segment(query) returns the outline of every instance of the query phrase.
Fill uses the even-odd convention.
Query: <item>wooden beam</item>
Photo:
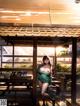
[[[76,106],[76,66],[77,62],[76,64],[77,52],[77,38],[72,38],[72,64],[71,75],[72,73],[71,78],[71,82],[72,80],[71,87],[71,102],[72,106]]]
[[[26,68],[0,68],[0,71],[6,71],[4,72],[9,71],[14,71],[14,70],[18,72],[19,71],[24,70],[22,71],[27,71],[27,70],[32,72],[32,69]]]

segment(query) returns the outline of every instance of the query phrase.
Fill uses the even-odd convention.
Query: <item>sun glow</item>
[[[60,46],[56,48],[56,51],[57,55],[62,51],[66,50],[67,49]]]
[[[58,55],[60,52],[66,50],[67,49],[60,46],[55,48],[55,47],[38,47],[38,55],[47,55],[47,56],[54,56],[55,55],[55,52],[56,52],[56,54]],[[56,51],[55,51],[56,50]]]

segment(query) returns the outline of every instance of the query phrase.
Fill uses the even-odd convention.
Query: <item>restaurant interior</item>
[[[80,106],[80,17],[79,13],[80,7],[80,0],[55,0],[57,1],[51,0],[5,0],[7,1],[0,0],[0,105],[3,106]],[[47,91],[49,95],[43,96],[40,93],[41,89],[37,80],[37,69],[40,64],[41,64],[43,56],[45,56],[45,55],[49,57],[51,64],[54,68],[53,75],[52,73],[51,83],[48,87]]]

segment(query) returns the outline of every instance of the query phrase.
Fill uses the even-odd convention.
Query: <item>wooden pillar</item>
[[[13,44],[13,48],[12,57],[13,55],[12,60],[12,68],[14,68],[14,46]]]
[[[52,106],[55,106],[55,100],[52,101]]]
[[[56,51],[56,47],[55,45],[55,49],[54,60],[54,76],[56,73],[56,68],[57,60]]]
[[[2,67],[2,49],[3,49],[1,44],[1,69]]]
[[[36,71],[37,65],[37,39],[33,39],[33,100],[34,106],[36,106],[37,101],[36,94],[36,90],[37,80],[37,76],[35,75],[37,75]]]
[[[77,62],[76,64],[77,52],[77,38],[72,38],[72,63],[71,76],[71,83],[72,81],[71,86],[71,100],[72,106],[76,106],[76,66]]]

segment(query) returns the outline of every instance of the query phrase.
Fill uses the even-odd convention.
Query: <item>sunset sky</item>
[[[80,7],[80,3],[76,3],[75,0],[0,0],[0,22],[5,22],[22,23],[29,23],[36,24],[34,23],[41,24],[75,24],[73,25],[78,24],[79,26],[80,22],[80,13],[79,15]]]

